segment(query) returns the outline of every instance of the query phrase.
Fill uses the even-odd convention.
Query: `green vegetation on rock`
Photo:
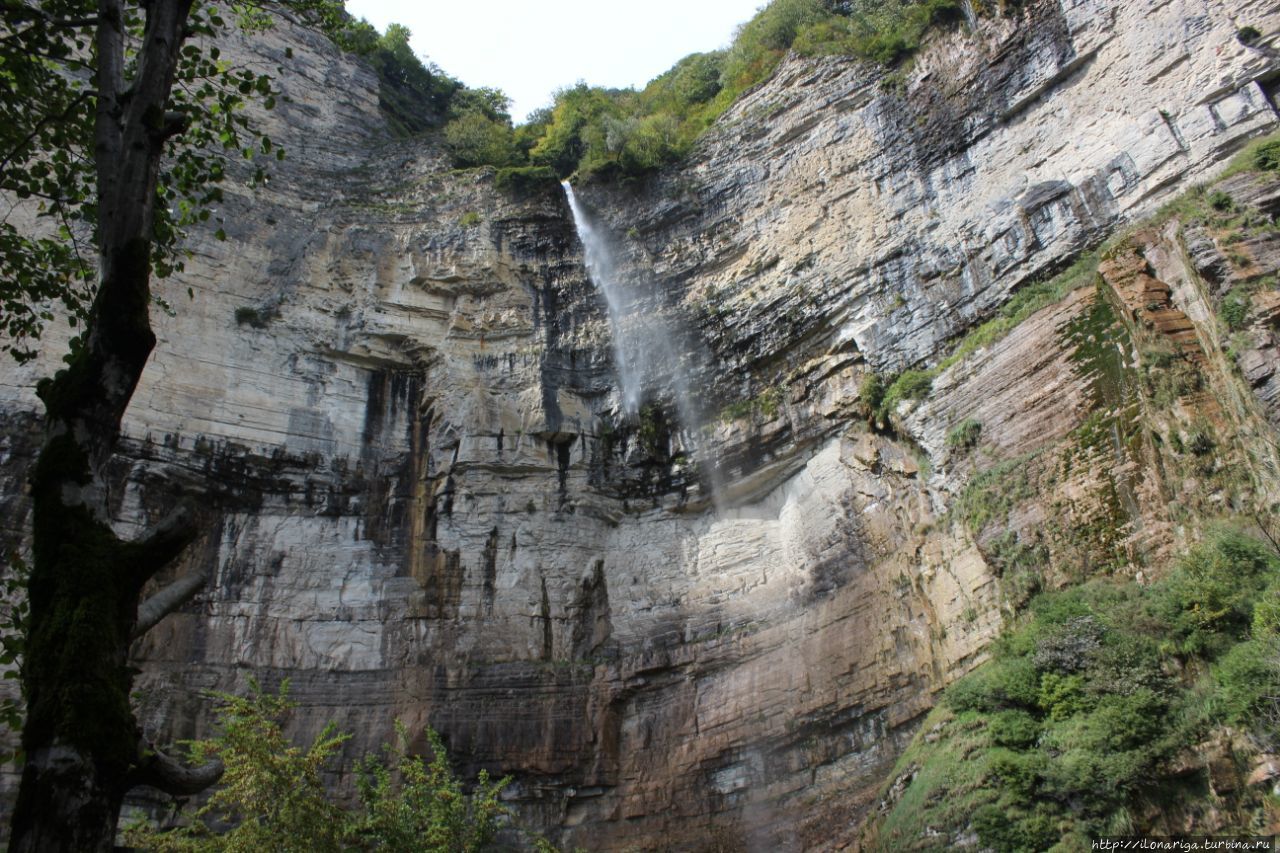
[[[928,31],[937,26],[957,24],[963,17],[961,0],[773,0],[740,28],[728,50],[689,55],[640,91],[604,89],[583,84],[558,92],[553,107],[534,118],[522,132],[533,141],[528,154],[532,163],[551,166],[561,176],[636,177],[682,157],[706,128],[744,93],[769,77],[790,49],[807,56],[844,55],[886,65],[898,64],[919,49]]]
[[[1271,721],[1280,709],[1280,659],[1275,616],[1280,598],[1280,559],[1268,546],[1234,530],[1222,529],[1180,559],[1167,577],[1150,584],[1102,579],[1035,598],[1022,625],[996,642],[991,660],[953,685],[898,764],[892,779],[910,779],[873,833],[877,849],[949,849],[959,837],[975,832],[981,846],[998,851],[1087,849],[1089,836],[1151,830],[1150,817],[1196,796],[1196,781],[1206,773],[1203,762],[1185,762],[1228,726],[1244,731],[1269,750],[1278,738]],[[1238,803],[1245,814],[1262,809],[1261,794],[1256,801]]]
[[[533,167],[511,167],[499,169],[495,176],[495,186],[499,191],[520,197],[533,195],[538,193],[559,190],[559,179],[549,167],[531,166]]]
[[[379,75],[381,103],[395,130],[412,134],[443,126],[447,146],[459,168],[527,166],[551,168],[557,177],[620,179],[640,177],[685,156],[702,133],[743,94],[769,78],[789,50],[805,56],[845,55],[884,66],[898,66],[920,49],[931,30],[958,25],[966,19],[962,0],[773,0],[739,28],[728,49],[689,55],[641,89],[611,89],[580,84],[557,91],[552,105],[533,113],[524,125],[513,128],[503,94],[489,89],[470,89],[431,63],[424,64],[409,50],[409,29],[395,23],[381,36],[365,20],[348,26],[344,45],[367,56]],[[1008,1],[971,4],[978,15],[1008,14],[1022,4]]]
[[[402,134],[418,133],[443,127],[446,144],[458,167],[547,167],[558,177],[634,178],[682,158],[711,123],[743,94],[768,78],[789,50],[806,56],[842,55],[885,65],[899,65],[918,50],[931,30],[964,21],[962,0],[773,0],[740,28],[728,49],[689,55],[641,89],[610,89],[580,84],[557,91],[553,104],[532,114],[524,125],[513,127],[503,94],[492,89],[470,89],[432,64],[420,61],[408,47],[409,29],[393,23],[382,36],[364,20],[348,25],[343,45],[367,56],[379,76],[381,103],[394,129]],[[1017,3],[975,3],[977,14],[1009,12]]]
[[[946,444],[948,448],[961,451],[969,450],[976,446],[981,435],[982,423],[969,417],[949,430],[946,437]]]
[[[296,704],[287,698],[288,682],[283,683],[278,694],[264,693],[254,683],[249,698],[219,694],[217,735],[190,744],[191,760],[200,763],[217,758],[226,768],[221,784],[209,799],[177,828],[161,829],[142,819],[125,829],[128,844],[159,853],[214,853],[218,851],[292,851],[417,850],[426,853],[471,853],[487,848],[510,811],[498,799],[511,780],[491,781],[483,770],[469,794],[451,770],[442,740],[431,728],[425,732],[428,756],[409,754],[409,732],[397,722],[397,744],[385,747],[383,757],[367,756],[355,766],[358,807],[346,808],[325,788],[324,775],[349,737],[328,725],[306,749],[291,744],[281,726]]]

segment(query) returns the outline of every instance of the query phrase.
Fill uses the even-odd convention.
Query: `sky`
[[[554,90],[585,80],[589,84],[610,87],[642,86],[685,55],[727,46],[737,25],[749,19],[766,0],[415,0],[347,0],[346,7],[353,16],[365,18],[382,32],[392,22],[404,24],[412,31],[410,44],[418,54],[469,86],[500,87],[512,100],[511,116],[519,124],[530,111],[550,104]]]

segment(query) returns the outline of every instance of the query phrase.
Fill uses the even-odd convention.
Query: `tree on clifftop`
[[[269,78],[220,60],[215,40],[232,23],[255,29],[271,21],[258,3],[239,3],[230,12],[192,0],[4,0],[0,27],[0,195],[13,203],[0,221],[0,321],[4,348],[22,360],[33,355],[29,341],[53,315],[47,305],[60,300],[83,330],[66,358],[67,367],[37,388],[46,410],[44,443],[30,477],[34,516],[33,551],[23,682],[28,708],[22,741],[26,759],[12,824],[11,851],[110,851],[123,796],[134,786],[149,785],[174,794],[193,793],[217,781],[220,764],[188,769],[143,742],[128,701],[133,677],[127,660],[130,643],[201,588],[206,578],[192,573],[140,603],[146,583],[179,556],[197,533],[193,511],[180,505],[138,540],[123,541],[111,529],[105,468],[119,439],[122,418],[156,340],[150,325],[151,279],[182,268],[176,241],[183,226],[207,219],[231,152],[237,159],[275,152],[269,139],[252,132],[239,107],[256,95],[269,109],[273,96]],[[286,0],[275,5],[334,31],[346,25],[339,0]]]

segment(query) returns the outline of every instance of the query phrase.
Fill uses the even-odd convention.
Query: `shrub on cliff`
[[[510,125],[489,117],[478,111],[470,111],[448,123],[444,129],[446,144],[457,166],[463,168],[482,166],[508,166],[520,161],[519,154]]]
[[[798,32],[793,46],[801,55],[850,55],[886,65],[894,65],[904,60],[919,50],[927,33],[936,26],[957,23],[964,18],[959,0],[860,0],[849,3],[847,14],[826,17]]]
[[[465,90],[464,85],[433,64],[421,61],[410,47],[411,30],[401,24],[391,23],[382,35],[364,19],[349,23],[341,35],[340,42],[346,49],[365,56],[377,75],[379,82],[379,103],[393,130],[404,135],[420,132],[440,125],[448,114],[451,101],[458,92]]]
[[[603,89],[582,84],[557,93],[553,108],[516,132],[533,163],[553,167],[559,175],[634,177],[679,159],[690,149],[698,136],[744,92],[767,79],[790,49],[805,55],[833,54],[853,56],[883,64],[898,64],[920,48],[929,30],[964,19],[960,0],[774,0],[738,29],[728,50],[687,56],[640,91]]]
[[[1258,146],[1254,153],[1254,164],[1259,170],[1267,171],[1280,172],[1280,140],[1274,140]]]
[[[1045,849],[1058,840],[1144,829],[1129,825],[1138,804],[1167,803],[1177,812],[1179,797],[1194,797],[1195,783],[1174,765],[1225,724],[1252,732],[1261,749],[1277,748],[1276,721],[1280,719],[1280,643],[1274,631],[1280,598],[1280,557],[1264,544],[1233,530],[1216,532],[1178,561],[1167,578],[1146,586],[1101,580],[1035,598],[1025,623],[993,644],[992,659],[952,685],[921,731],[928,733],[905,751],[891,779],[914,767],[914,777],[878,829],[882,849],[914,849],[923,827],[930,827],[941,844],[974,830],[982,847],[997,850]]]
[[[218,732],[214,737],[189,744],[193,760],[219,759],[227,766],[222,782],[211,798],[180,827],[161,829],[143,819],[126,828],[128,844],[160,853],[191,853],[279,851],[283,853],[321,851],[374,850],[419,851],[426,853],[475,853],[491,842],[509,811],[498,798],[510,779],[493,781],[482,771],[470,795],[452,771],[441,739],[432,729],[425,732],[430,757],[408,753],[408,731],[397,722],[397,744],[386,747],[384,757],[366,757],[355,767],[360,808],[346,811],[325,788],[322,775],[349,736],[328,725],[305,750],[292,744],[283,733],[283,723],[296,704],[287,698],[287,680],[276,694],[264,693],[254,682],[249,697],[220,694],[217,709]],[[234,828],[220,833],[213,827],[229,825]]]
[[[342,812],[327,798],[321,774],[348,736],[328,727],[305,749],[292,745],[282,732],[282,721],[294,704],[287,699],[287,681],[276,695],[261,692],[256,685],[248,698],[222,694],[215,710],[220,731],[215,737],[190,744],[191,759],[202,763],[213,758],[222,761],[226,769],[220,784],[207,803],[195,812],[192,822],[178,830],[160,831],[142,822],[126,829],[129,844],[153,851],[336,851],[342,849]],[[207,822],[235,824],[231,831],[218,835]]]
[[[502,192],[518,197],[528,197],[542,193],[559,192],[559,180],[551,168],[544,166],[528,166],[526,167],[511,167],[498,169],[495,176],[495,188]]]

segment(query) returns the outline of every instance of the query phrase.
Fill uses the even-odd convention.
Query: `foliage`
[[[495,188],[502,192],[519,197],[525,197],[541,193],[559,190],[559,180],[549,167],[541,166],[529,166],[527,167],[510,167],[497,170],[495,177]]]
[[[1280,703],[1280,640],[1273,635],[1253,638],[1230,648],[1217,663],[1213,673],[1217,688],[1215,714],[1228,723],[1248,727],[1268,710]]]
[[[517,147],[527,152],[531,163],[552,167],[558,176],[636,178],[684,156],[702,132],[742,94],[767,79],[790,49],[806,55],[834,54],[852,56],[882,64],[898,64],[919,49],[930,29],[962,20],[961,0],[854,0],[845,3],[826,0],[774,0],[738,29],[728,50],[691,54],[638,91],[597,88],[582,83],[557,93],[551,109],[536,115],[515,134]]]
[[[394,131],[402,135],[418,133],[439,125],[449,113],[452,99],[466,87],[433,64],[424,64],[413,52],[409,43],[411,31],[401,24],[391,23],[382,36],[365,20],[349,23],[339,35],[339,43],[347,49],[365,56],[379,77],[379,102]]]
[[[946,447],[956,450],[967,450],[976,446],[980,437],[983,425],[975,419],[969,418],[964,420],[948,431],[946,438]]]
[[[189,826],[163,832],[145,824],[132,825],[126,833],[130,844],[154,851],[283,851],[341,851],[344,826],[340,809],[328,800],[321,773],[350,735],[338,734],[332,725],[325,728],[306,750],[293,745],[283,733],[282,722],[294,705],[287,697],[287,680],[276,695],[263,692],[254,682],[249,698],[218,693],[216,711],[220,731],[216,737],[191,743],[190,760],[199,764],[216,757],[226,765],[221,784],[206,804],[197,809]],[[218,835],[208,823],[233,823],[234,829]]]
[[[908,400],[918,400],[927,397],[932,389],[932,383],[938,372],[936,369],[930,370],[909,369],[898,375],[885,389],[877,408],[877,422],[887,423],[899,404]]]
[[[1167,577],[1148,586],[1099,580],[1034,599],[1026,622],[996,642],[991,660],[951,686],[923,730],[931,736],[915,740],[898,765],[919,769],[879,829],[879,841],[886,850],[921,844],[921,827],[932,827],[941,849],[968,830],[976,831],[981,845],[996,850],[1046,849],[1061,838],[1097,836],[1128,823],[1131,804],[1171,796],[1163,774],[1172,759],[1203,741],[1215,726],[1259,727],[1280,707],[1280,641],[1273,631],[1280,600],[1280,558],[1260,542],[1224,528],[1184,555]],[[1202,678],[1208,664],[1213,678]]]
[[[721,74],[722,85],[732,91],[742,92],[768,77],[802,31],[830,18],[832,14],[821,0],[774,0],[758,12],[756,16],[740,27],[726,56]]]
[[[254,329],[265,329],[277,315],[277,311],[272,308],[260,309],[249,306],[241,306],[236,308],[234,315],[235,322],[239,326],[247,325]]]
[[[26,598],[26,587],[29,576],[29,568],[23,558],[15,551],[8,555],[0,583],[0,666],[5,680],[20,680],[29,621],[29,605]],[[21,731],[24,718],[23,699],[5,698],[0,703],[0,731],[7,730],[15,734]],[[20,746],[11,752],[0,752],[0,763],[14,762],[20,764],[24,755]]]
[[[465,168],[488,165],[495,166],[508,166],[519,162],[519,157],[510,123],[488,117],[480,110],[469,110],[451,121],[444,128],[445,141],[457,167]]]
[[[551,167],[559,176],[567,176],[578,170],[589,173],[600,168],[611,159],[608,144],[607,119],[619,119],[623,117],[623,108],[614,101],[622,97],[622,93],[589,87],[584,82],[556,93],[554,105],[542,135],[529,151],[531,164]]]
[[[306,750],[293,745],[284,734],[282,724],[296,704],[287,698],[287,680],[276,694],[265,693],[253,681],[249,698],[218,694],[218,734],[189,745],[193,761],[220,758],[227,766],[221,785],[206,804],[192,814],[190,823],[164,830],[142,820],[125,830],[129,844],[159,853],[194,853],[272,851],[380,850],[473,853],[489,844],[509,811],[498,798],[510,779],[492,781],[482,772],[473,792],[468,795],[452,772],[440,737],[428,728],[429,758],[408,753],[408,731],[397,721],[397,744],[385,747],[385,757],[368,756],[356,766],[359,809],[345,810],[327,792],[321,776],[349,736],[328,725]],[[234,828],[220,833],[216,829],[230,824]]]
[[[1237,34],[1237,38],[1239,42],[1245,45],[1253,45],[1261,38],[1262,34],[1256,27],[1246,25],[1238,30]]]
[[[869,418],[874,418],[878,412],[883,401],[885,390],[884,380],[878,373],[868,372],[861,381],[859,388],[859,401]]]
[[[1234,201],[1230,195],[1224,191],[1220,190],[1213,190],[1206,195],[1206,200],[1211,208],[1220,212],[1228,212],[1234,209],[1235,205]]]
[[[833,54],[855,56],[886,65],[897,64],[918,51],[927,33],[936,26],[958,23],[964,18],[960,0],[856,0],[848,4],[850,12],[844,15],[831,16],[799,33],[793,47],[803,55],[818,55]]]
[[[1262,143],[1252,152],[1253,166],[1262,171],[1280,172],[1280,140],[1273,140]]]
[[[93,60],[85,56],[96,26],[92,4],[78,0],[46,0],[40,3],[7,5],[0,46],[0,76],[7,94],[0,98],[0,190],[19,201],[0,225],[0,329],[7,337],[2,347],[21,362],[34,357],[33,341],[55,316],[50,303],[60,303],[71,326],[78,327],[87,318],[95,272],[97,166],[93,150],[97,97],[94,89]],[[216,6],[195,6],[188,21],[189,38],[183,49],[169,103],[165,166],[156,189],[158,200],[150,261],[152,274],[161,279],[184,267],[178,243],[183,227],[210,219],[213,206],[222,200],[220,185],[233,161],[285,156],[267,135],[251,131],[243,107],[251,97],[270,110],[277,97],[268,76],[224,62],[216,45],[205,46],[201,39],[214,37],[230,25]],[[255,4],[241,4],[234,22],[253,31],[271,22]],[[335,8],[324,2],[294,2],[297,11],[331,17]],[[124,24],[131,38],[140,37],[143,20],[138,9],[129,9]],[[259,161],[252,180],[261,181],[266,173]]]
[[[499,794],[510,782],[509,778],[491,782],[486,772],[481,771],[474,792],[468,796],[450,769],[447,755],[439,735],[431,729],[426,730],[432,760],[407,753],[407,730],[397,721],[397,745],[388,748],[385,761],[368,756],[358,767],[358,793],[364,812],[353,819],[348,835],[363,849],[447,851],[451,853],[472,853],[483,849],[495,836],[501,819],[509,815],[509,810],[499,802]]]

